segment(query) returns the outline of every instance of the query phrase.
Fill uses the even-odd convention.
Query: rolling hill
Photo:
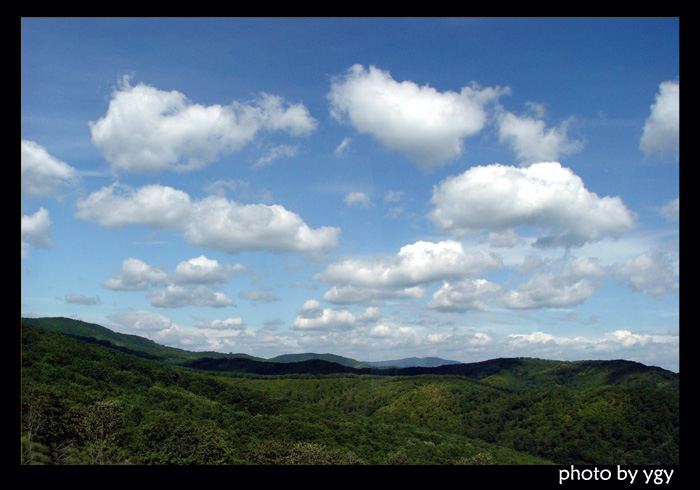
[[[278,362],[237,354],[194,353],[166,347],[138,337],[119,335],[103,327],[67,319],[27,319],[22,321],[22,462],[54,464],[414,464],[504,464],[511,465],[584,464],[673,465],[679,462],[679,375],[663,369],[623,360],[569,362],[526,358],[503,358],[431,367],[355,367],[348,359],[309,354],[280,357]]]

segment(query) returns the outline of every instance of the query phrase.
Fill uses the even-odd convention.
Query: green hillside
[[[393,465],[402,464],[457,465],[472,464],[531,465],[564,464],[634,465],[679,464],[679,378],[676,373],[625,361],[590,361],[570,363],[532,359],[499,359],[478,363],[427,368],[383,369],[359,369],[319,359],[287,363],[263,361],[233,355],[218,358],[182,353],[135,338],[123,339],[85,324],[68,320],[50,330],[31,319],[22,322],[22,462],[29,464],[325,464]],[[226,370],[206,370],[178,365],[173,359],[186,363],[205,362]],[[254,372],[282,366],[295,369],[284,374]]]
[[[216,352],[193,352],[161,345],[140,336],[118,333],[99,325],[72,319],[60,317],[46,317],[44,318],[27,318],[21,319],[28,323],[77,338],[127,352],[140,357],[162,361],[175,364],[179,364],[203,357],[218,358],[235,358],[239,357],[262,360],[245,354],[224,354]]]

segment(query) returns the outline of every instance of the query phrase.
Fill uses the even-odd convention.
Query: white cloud
[[[499,300],[506,308],[514,309],[564,308],[578,305],[593,296],[604,284],[604,280],[608,275],[609,269],[600,265],[597,260],[581,255],[573,257],[565,256],[548,264],[542,263],[539,267],[534,263],[536,259],[529,258],[523,263],[524,268],[534,271],[529,278],[515,289],[505,292]]]
[[[186,306],[209,307],[218,308],[228,306],[235,306],[234,301],[223,294],[212,290],[212,288],[218,288],[236,274],[242,272],[248,272],[247,268],[239,264],[233,266],[220,264],[215,260],[200,256],[178,264],[174,273],[170,276],[161,268],[149,265],[138,259],[130,258],[123,261],[121,272],[117,277],[111,278],[103,282],[102,287],[117,291],[143,291],[153,287],[165,286],[164,289],[154,290],[148,293],[147,298],[154,307],[177,308]]]
[[[264,291],[241,291],[237,294],[240,299],[244,299],[253,302],[271,302],[282,301],[279,297]]]
[[[674,274],[673,265],[667,256],[658,251],[650,251],[629,258],[627,261],[614,267],[614,272],[618,275],[623,277],[623,281],[628,287],[635,291],[641,292],[655,298],[660,298],[671,292],[677,290],[679,284],[675,281]]]
[[[668,369],[678,369],[677,361],[678,357],[679,339],[678,335],[655,335],[644,333],[634,333],[627,330],[617,330],[594,336],[583,336],[569,337],[551,334],[539,331],[528,334],[511,334],[499,343],[499,350],[507,355],[525,355],[529,357],[536,357],[561,360],[600,359],[623,358],[632,359],[651,365],[663,365]]]
[[[22,193],[32,197],[44,197],[56,194],[62,187],[75,185],[80,179],[75,168],[49,154],[45,148],[33,141],[21,140],[21,189]]]
[[[129,258],[122,261],[121,273],[117,277],[108,279],[102,283],[103,288],[119,291],[140,291],[148,289],[151,285],[164,284],[167,280],[167,274],[160,268],[149,265],[138,259],[133,258]]]
[[[174,325],[172,321],[165,316],[152,312],[139,310],[119,313],[109,316],[108,318],[120,325],[141,332],[155,332],[170,329]]]
[[[503,112],[498,116],[499,136],[500,142],[509,144],[523,163],[529,163],[541,161],[557,161],[561,156],[570,154],[581,149],[582,145],[580,141],[571,140],[567,135],[568,127],[571,121],[566,121],[557,128],[546,129],[546,125],[543,120],[525,116],[517,116],[509,112]]]
[[[45,208],[41,207],[37,212],[31,215],[21,215],[21,257],[23,258],[27,256],[30,247],[49,248],[52,246],[51,232],[51,221],[49,217],[49,212]]]
[[[562,167],[558,162],[542,162],[523,168],[514,167],[497,164],[473,167],[459,175],[449,177],[434,187],[431,202],[435,207],[428,216],[441,230],[459,235],[477,234],[484,231],[503,232],[522,226],[534,226],[548,229],[550,234],[539,238],[534,245],[543,247],[554,246],[578,246],[607,237],[618,237],[632,229],[634,225],[634,215],[628,210],[619,197],[600,197],[586,189],[582,180],[569,169]]]
[[[501,290],[501,286],[488,281],[484,279],[468,279],[463,281],[451,282],[445,282],[441,288],[433,294],[432,299],[428,304],[428,307],[441,311],[464,312],[470,310],[483,310],[488,303],[492,302],[492,298],[498,295]]]
[[[226,330],[244,330],[246,326],[241,317],[234,317],[221,320],[215,320],[207,322],[200,322],[195,325],[195,328],[203,329]]]
[[[350,192],[344,196],[344,201],[347,206],[351,206],[356,205],[366,208],[371,204],[371,200],[365,193],[361,192]]]
[[[220,264],[217,260],[207,258],[203,255],[179,263],[176,268],[173,274],[172,280],[177,283],[182,284],[207,284],[216,287],[227,281],[232,277],[238,273],[247,272],[247,268],[241,264],[231,265]]]
[[[640,143],[640,149],[649,157],[663,158],[669,156],[679,159],[679,82],[668,81],[660,84],[658,93],[655,102],[651,107],[651,112],[645,123]]]
[[[679,221],[679,197],[670,201],[660,209],[660,214],[665,218],[667,222],[675,222]]]
[[[214,291],[202,285],[197,286],[168,284],[164,290],[151,291],[147,296],[153,306],[157,307],[172,308],[178,308],[187,306],[208,307],[213,307],[218,308],[230,306],[235,306],[234,301],[226,296],[222,293]]]
[[[410,81],[396,82],[389,73],[372,66],[367,69],[357,63],[349,69],[345,75],[334,80],[328,97],[331,105],[331,114],[339,120],[346,118],[360,133],[368,134],[390,149],[404,153],[426,171],[453,159],[462,153],[462,140],[479,132],[486,123],[485,105],[498,99],[500,95],[508,93],[508,89],[494,88],[482,88],[473,83],[471,87],[463,87],[459,93],[451,91],[441,92],[429,86],[420,86]]]
[[[534,274],[530,279],[515,290],[507,292],[503,297],[504,306],[511,309],[529,309],[549,307],[561,308],[577,305],[588,299],[601,287],[590,280],[582,278],[573,279],[546,273]]]
[[[192,209],[193,205],[188,194],[170,187],[155,184],[144,186],[134,190],[130,186],[114,183],[90,194],[87,198],[78,200],[77,205],[76,217],[105,227],[118,229],[128,225],[141,225],[159,229],[178,229],[192,217]]]
[[[93,142],[102,152],[115,171],[138,172],[158,172],[163,170],[186,171],[199,169],[211,163],[221,156],[239,150],[263,131],[283,131],[295,136],[309,135],[315,128],[317,123],[309,114],[306,108],[300,104],[289,105],[279,96],[263,94],[255,101],[248,103],[235,102],[227,106],[216,105],[206,106],[192,103],[181,92],[160,90],[142,83],[132,87],[126,76],[118,89],[114,91],[106,115],[97,121],[89,124]]]
[[[332,227],[311,228],[296,214],[279,205],[245,204],[230,201],[223,197],[212,196],[193,202],[185,192],[161,185],[147,185],[135,190],[127,186],[114,184],[94,192],[85,199],[78,201],[76,217],[111,228],[120,228],[126,225],[142,225],[160,229],[182,230],[188,244],[226,252],[232,254],[247,250],[267,250],[278,253],[291,252],[310,254],[324,253],[337,244],[339,229]]]
[[[273,161],[279,158],[284,157],[292,157],[296,155],[298,151],[298,146],[283,145],[279,145],[272,148],[263,156],[258,159],[253,166],[253,168],[258,168],[265,167],[271,165]]]
[[[380,258],[370,260],[349,258],[332,263],[323,271],[315,275],[314,279],[321,280],[334,286],[324,296],[325,300],[336,303],[363,303],[388,298],[421,298],[425,293],[423,286],[434,281],[462,278],[479,274],[487,270],[501,267],[502,263],[498,257],[490,252],[482,251],[467,254],[461,243],[449,240],[436,243],[421,241],[402,247],[396,256],[388,259]]]
[[[191,245],[204,247],[232,254],[247,250],[266,250],[279,253],[290,252],[313,255],[323,253],[336,246],[339,228],[325,226],[312,230],[299,216],[280,205],[244,204],[235,203],[219,197],[211,196],[195,203],[192,208],[194,219],[188,220],[184,228],[186,241]]]
[[[345,137],[339,145],[335,148],[334,153],[338,156],[344,155],[348,150],[350,144],[352,140],[348,137]]]
[[[353,329],[361,325],[375,324],[380,318],[381,314],[378,308],[374,307],[367,308],[364,312],[358,313],[352,313],[346,310],[338,310],[321,307],[319,302],[315,300],[308,300],[298,310],[298,315],[291,326],[291,330],[307,330],[340,331]]]
[[[90,306],[100,304],[100,297],[96,295],[95,297],[87,297],[82,294],[66,294],[65,297],[65,302],[71,304],[77,304]]]

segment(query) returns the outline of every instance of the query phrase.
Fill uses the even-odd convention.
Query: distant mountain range
[[[342,366],[360,369],[376,367],[434,367],[450,364],[458,364],[458,361],[451,361],[434,357],[419,358],[415,357],[386,361],[377,361],[373,362],[361,361],[329,353],[319,354],[315,353],[285,354],[266,359],[245,354],[226,354],[212,351],[204,352],[194,352],[160,345],[150,340],[134,335],[118,333],[99,325],[73,319],[61,317],[46,317],[42,318],[22,318],[23,321],[77,338],[89,341],[149,359],[167,361],[177,364],[193,361],[200,358],[221,359],[245,359],[263,362],[282,363],[293,363],[314,360],[320,360],[335,363]]]
[[[410,357],[401,359],[385,361],[366,362],[368,364],[375,367],[435,367],[452,364],[462,364],[462,362],[443,359],[438,357],[425,357],[421,358],[417,357]]]

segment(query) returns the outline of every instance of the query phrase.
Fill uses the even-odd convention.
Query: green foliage
[[[228,364],[246,367],[240,371],[206,371],[185,367],[156,355],[157,349],[134,354],[136,342],[116,348],[106,331],[99,343],[82,335],[72,337],[22,322],[21,450],[23,464],[184,464],[387,465],[412,464],[452,465],[531,464],[679,464],[679,421],[678,374],[623,361],[567,363],[532,359],[501,359],[467,365],[442,366],[426,370],[383,370],[327,372],[330,362],[313,358],[300,363],[268,363],[266,370],[288,364],[285,374],[256,374],[259,364],[256,359],[220,358]],[[60,330],[70,334],[70,322],[63,322]],[[88,324],[88,334],[97,332]]]

